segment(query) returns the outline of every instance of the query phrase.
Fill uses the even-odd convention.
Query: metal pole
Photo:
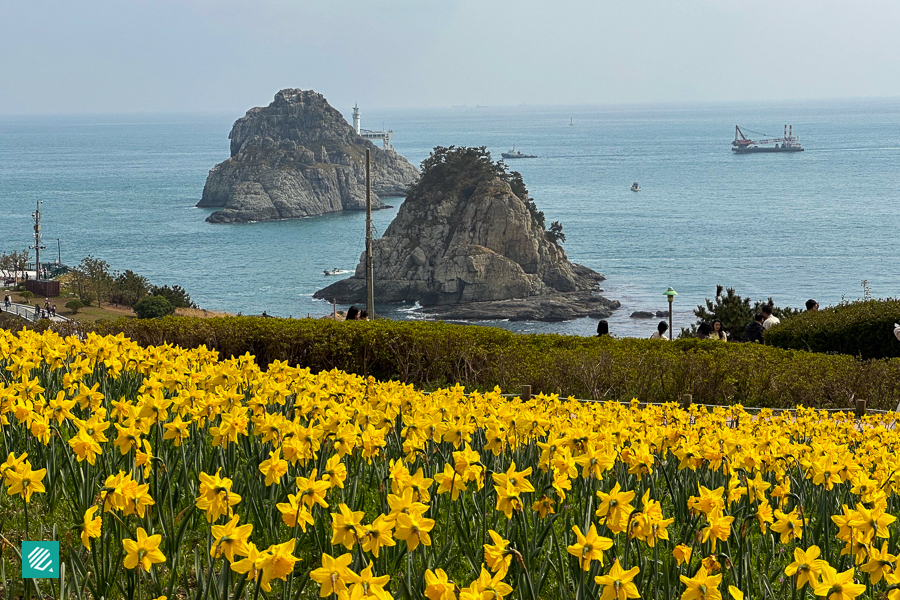
[[[61,249],[60,240],[61,239],[57,238],[58,244],[58,264],[61,265]]]
[[[37,281],[41,281],[40,262],[39,258],[40,254],[40,247],[41,243],[40,236],[40,204],[38,203],[35,215],[35,241],[36,263],[36,277]]]
[[[673,296],[668,296],[669,308],[669,339],[670,341],[674,340],[673,319]]]
[[[370,162],[370,151],[368,148],[366,151],[366,275],[367,297],[367,312],[370,319],[375,319],[374,300],[374,276],[372,252],[372,241],[371,232],[372,228],[371,219],[371,185]]]

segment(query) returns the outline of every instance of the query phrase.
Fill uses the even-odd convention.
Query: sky
[[[371,108],[445,107],[452,105],[548,105],[779,100],[900,96],[900,1],[887,0],[355,0],[0,0],[0,114],[144,112],[243,113],[248,107],[268,104],[277,90],[292,87],[321,91],[334,106],[362,105]]]

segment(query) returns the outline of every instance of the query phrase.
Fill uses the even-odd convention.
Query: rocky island
[[[401,208],[382,238],[373,241],[375,296],[378,303],[419,302],[426,313],[447,319],[497,319],[559,321],[588,316],[606,318],[620,305],[597,294],[602,275],[570,261],[560,243],[565,240],[561,225],[554,223],[549,230],[545,229],[543,212],[537,210],[518,172],[508,172],[503,162],[493,162],[485,148],[450,148],[437,147],[423,163],[421,179],[411,187]],[[365,303],[365,257],[363,253],[354,275],[316,292],[313,297],[344,303]]]
[[[365,210],[365,150],[371,150],[373,208],[385,208],[381,197],[403,196],[418,177],[418,169],[390,148],[382,149],[362,137],[320,93],[295,89],[286,89],[278,92],[270,106],[253,108],[236,121],[229,136],[231,157],[210,170],[198,207],[215,207],[223,209],[213,213],[206,220],[213,223],[258,221],[306,217],[344,210]]]

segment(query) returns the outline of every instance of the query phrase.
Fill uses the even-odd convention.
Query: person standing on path
[[[608,321],[604,320],[599,320],[597,328],[597,337],[609,336],[609,326]]]
[[[763,328],[767,331],[772,327],[781,323],[779,319],[773,315],[773,307],[770,305],[765,305],[762,309],[762,313],[765,319],[763,322]]]
[[[727,342],[727,335],[723,328],[720,320],[716,319],[712,322],[712,329],[709,337],[713,340]]]
[[[763,326],[764,317],[763,313],[759,312],[754,316],[754,321],[747,326],[744,333],[743,342],[748,343],[762,343],[765,330]]]
[[[655,339],[668,340],[668,337],[666,336],[666,332],[668,329],[668,325],[665,321],[661,321],[658,325],[656,332],[650,336],[650,339]]]

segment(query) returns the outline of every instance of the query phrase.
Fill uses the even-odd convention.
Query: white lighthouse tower
[[[360,125],[360,113],[359,108],[357,103],[353,109],[353,116],[354,128],[357,134],[360,134],[361,130]]]

